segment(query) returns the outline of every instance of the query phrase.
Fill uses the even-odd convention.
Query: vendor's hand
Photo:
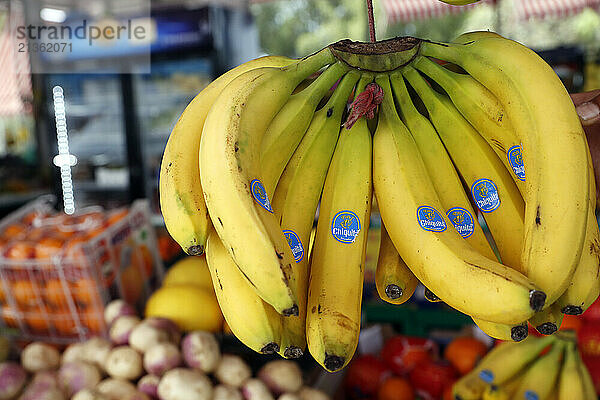
[[[573,94],[571,96],[584,129],[587,138],[595,173],[596,193],[597,203],[600,202],[600,89],[595,91]]]

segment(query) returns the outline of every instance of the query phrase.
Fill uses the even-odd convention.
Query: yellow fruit
[[[183,285],[191,285],[213,290],[212,282],[209,269],[206,262],[206,258],[203,254],[202,256],[192,256],[184,258],[173,265],[167,272],[162,283],[164,287]]]
[[[164,317],[170,319],[178,325],[180,329],[184,331],[201,330],[216,332],[221,329],[223,320],[215,295],[208,290],[192,285],[182,285],[176,286],[162,287],[151,295],[146,304],[145,317]]]

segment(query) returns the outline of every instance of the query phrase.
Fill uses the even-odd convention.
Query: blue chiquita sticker
[[[422,229],[429,231],[438,232],[442,232],[446,230],[447,226],[446,222],[442,216],[435,208],[428,206],[420,206],[417,210],[417,218],[418,222]]]
[[[282,230],[285,236],[292,251],[295,260],[297,264],[303,259],[304,253],[304,249],[301,241],[298,235],[294,231],[290,230]]]
[[[457,231],[463,238],[467,238],[471,236],[475,229],[474,219],[471,213],[467,210],[463,208],[459,207],[454,207],[447,211],[447,216]]]
[[[272,208],[268,197],[265,189],[262,183],[257,179],[251,180],[251,192],[256,202],[260,204],[263,208],[272,213],[274,212]]]
[[[491,384],[492,383],[494,379],[494,375],[492,371],[488,370],[481,370],[479,374],[479,378],[485,382],[489,384]]]
[[[480,179],[473,183],[471,190],[473,198],[478,207],[482,212],[487,213],[494,211],[500,206],[500,201],[497,187],[492,180],[483,178],[485,179]]]
[[[337,213],[333,218],[331,226],[331,232],[333,237],[340,242],[347,244],[353,243],[360,231],[361,225],[359,218],[354,212],[348,210],[344,210]]]
[[[539,400],[539,398],[538,394],[533,391],[529,390],[527,390],[524,395],[525,400]]]
[[[514,174],[520,179],[518,180],[525,181],[525,168],[522,157],[521,146],[519,145],[515,145],[510,148],[507,153],[507,157],[510,165],[513,170]]]

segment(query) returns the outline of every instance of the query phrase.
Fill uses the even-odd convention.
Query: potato
[[[75,394],[71,399],[72,400],[109,400],[109,398],[95,389],[83,389]]]
[[[140,377],[143,372],[141,355],[135,350],[128,346],[122,346],[112,349],[106,358],[105,365],[105,370],[111,377],[129,380],[134,380]]]
[[[44,375],[40,375],[29,384],[23,393],[19,398],[19,400],[66,400],[66,398],[58,386],[58,383],[49,379],[53,375],[44,373]]]
[[[183,339],[181,346],[184,361],[189,367],[199,369],[206,373],[209,373],[215,370],[221,358],[221,354],[218,343],[214,335],[211,333],[203,331],[194,331],[186,335]]]
[[[144,320],[132,330],[129,336],[129,345],[138,351],[144,353],[154,346],[160,343],[169,342],[177,344],[174,340],[175,338],[172,333],[156,326],[161,324],[148,320]]]
[[[274,400],[272,395],[268,388],[261,380],[255,378],[246,380],[241,389],[244,399],[249,400]]]
[[[63,352],[61,356],[61,364],[77,361],[84,361],[84,349],[85,347],[83,343],[78,342],[69,345]]]
[[[137,391],[135,386],[128,381],[122,379],[108,378],[102,381],[97,385],[95,389],[103,395],[110,400],[121,400],[128,395]]]
[[[171,343],[159,343],[146,352],[143,357],[143,364],[146,371],[151,374],[161,376],[166,372],[181,365],[182,359],[178,347]]]
[[[138,390],[146,394],[153,399],[158,399],[157,387],[161,378],[155,375],[145,375],[138,381],[137,386]]]
[[[280,395],[277,400],[301,400],[299,396],[299,395],[291,393],[285,393],[281,395]]]
[[[150,397],[146,394],[142,392],[138,391],[132,393],[127,395],[123,400],[150,400]]]
[[[117,318],[110,327],[109,334],[111,341],[116,345],[123,345],[128,344],[130,335],[133,330],[141,321],[139,317],[131,315],[125,315]]]
[[[39,372],[37,371],[53,370],[57,369],[60,363],[60,354],[57,349],[49,345],[39,342],[33,342],[24,348],[21,354],[21,363],[25,370],[32,373]]]
[[[331,400],[329,396],[325,393],[323,391],[308,387],[307,388],[306,386],[301,388],[298,394],[301,400]]]
[[[94,337],[84,342],[83,359],[82,360],[95,365],[101,369],[103,372],[106,358],[111,350],[113,346],[111,342],[105,338],[99,337]]]
[[[19,364],[11,362],[4,362],[0,364],[0,400],[9,400],[13,398],[21,391],[25,384],[27,379],[27,373]]]
[[[47,387],[53,387],[60,388],[59,381],[58,371],[40,371],[35,374],[31,380],[30,385],[42,386]]]
[[[244,382],[252,376],[252,372],[250,368],[243,359],[236,355],[225,354],[222,357],[213,375],[222,383],[235,387],[241,387]]]
[[[177,368],[167,372],[161,379],[158,386],[158,395],[160,400],[212,400],[213,390],[211,382],[201,371],[182,368]]]
[[[302,373],[296,362],[285,360],[277,360],[266,363],[260,370],[257,375],[267,386],[273,394],[277,395],[288,392],[297,392],[302,387],[303,383]]]
[[[101,374],[98,368],[94,364],[78,361],[63,364],[59,370],[58,375],[61,388],[69,397],[84,389],[93,389],[101,380]]]
[[[136,316],[137,313],[134,307],[124,301],[124,300],[119,299],[111,302],[105,307],[104,314],[104,318],[107,326],[111,326],[119,317],[124,316]]]
[[[237,388],[231,386],[220,384],[222,385],[218,385],[214,388],[213,395],[213,400],[243,400],[243,397],[241,393]]]

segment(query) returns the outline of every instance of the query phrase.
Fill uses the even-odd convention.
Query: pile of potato
[[[258,372],[257,377],[253,378],[251,369],[241,357],[230,354],[221,354],[218,342],[212,333],[201,331],[188,332],[183,338],[177,326],[168,319],[160,318],[139,319],[133,308],[120,299],[109,304],[105,310],[106,323],[110,326],[110,340],[98,337],[92,338],[85,342],[69,345],[61,355],[55,347],[39,342],[30,343],[21,353],[21,363],[11,362],[0,363],[0,400],[195,400],[315,400],[329,400],[328,396],[317,390],[304,386],[301,370],[294,362],[283,360],[268,362]]]

